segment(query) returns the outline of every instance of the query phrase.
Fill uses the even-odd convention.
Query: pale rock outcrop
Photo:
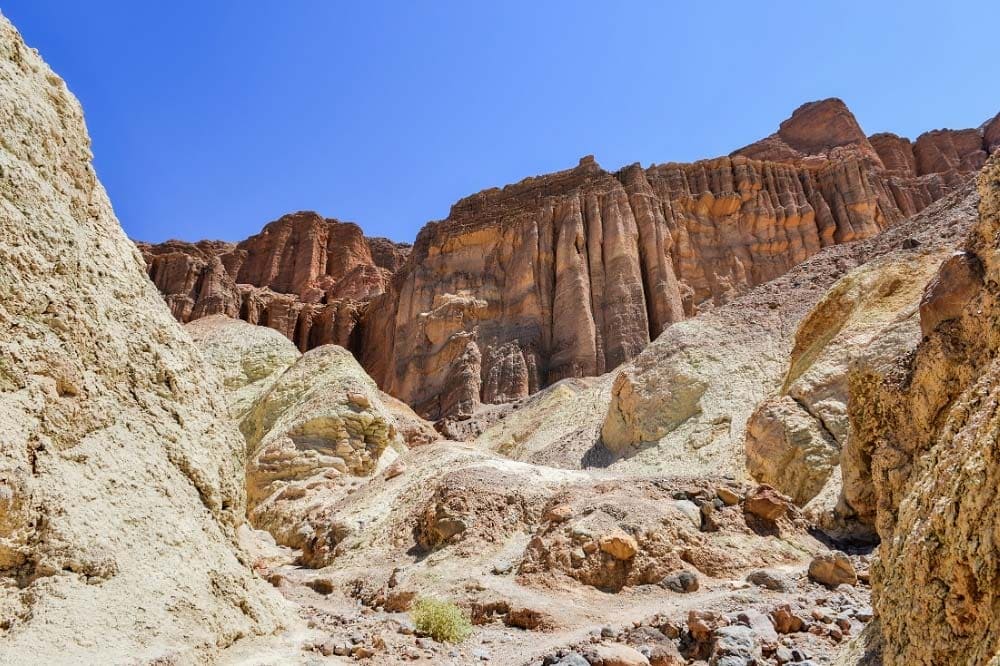
[[[850,446],[859,472],[851,483],[851,500],[860,515],[873,519],[881,539],[879,559],[872,572],[874,607],[880,619],[885,665],[959,663],[984,664],[998,658],[1000,639],[997,590],[1000,580],[994,528],[1000,521],[996,490],[1000,485],[1000,462],[997,451],[1000,375],[995,353],[1000,347],[997,319],[1000,314],[1000,255],[995,244],[1000,228],[1000,165],[994,157],[979,176],[979,220],[964,250],[982,262],[982,281],[958,316],[937,322],[915,352],[894,362],[860,366],[852,373],[850,411],[853,433]]]
[[[606,410],[612,375],[596,378],[564,379],[524,400],[511,412],[486,429],[475,440],[475,446],[491,450],[513,459],[544,465],[567,468],[575,468],[599,463],[601,452],[594,446],[599,443],[601,418]]]
[[[0,578],[0,664],[159,663],[204,663],[239,638],[275,631],[288,618],[276,594],[252,573],[234,539],[245,510],[243,441],[228,419],[217,380],[201,372],[203,360],[145,276],[141,257],[122,232],[91,164],[90,144],[79,103],[4,17],[0,17],[0,308]]]
[[[337,529],[337,524],[321,521],[314,524],[309,519],[313,511],[331,502],[350,485],[351,477],[371,476],[380,463],[387,464],[404,445],[393,418],[382,402],[377,388],[348,351],[328,344],[309,351],[282,373],[256,401],[240,425],[246,439],[249,459],[247,474],[249,516],[253,526],[270,531],[279,543],[300,549],[321,530]]]
[[[754,478],[792,496],[801,506],[813,500],[830,480],[850,432],[847,414],[849,367],[860,360],[871,363],[893,358],[915,347],[921,338],[918,308],[924,286],[953,249],[939,243],[935,246],[895,252],[867,263],[842,277],[799,324],[780,393],[762,402],[748,420],[746,434],[747,469]]]
[[[281,374],[302,355],[288,339],[273,329],[250,324],[221,315],[212,315],[186,324],[185,329],[198,346],[207,362],[216,370],[224,388],[233,418],[241,422],[257,399],[268,390]]]

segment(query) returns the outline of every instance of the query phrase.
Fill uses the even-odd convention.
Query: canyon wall
[[[170,241],[159,244],[137,243],[147,263],[149,276],[164,295],[173,314],[181,323],[218,313],[279,330],[303,351],[329,342],[351,347],[363,302],[384,291],[393,273],[403,265],[410,247],[380,238],[366,238],[357,225],[324,218],[313,212],[298,212],[269,223],[260,233],[236,244],[217,241],[186,242]]]
[[[688,164],[634,165],[609,173],[588,156],[576,168],[481,192],[456,203],[447,219],[423,227],[411,251],[382,240],[365,239],[359,229],[302,212],[271,223],[261,234],[236,245],[217,243],[141,245],[153,279],[181,321],[219,312],[278,329],[303,349],[332,341],[352,350],[384,390],[410,404],[426,418],[465,418],[480,404],[519,400],[562,378],[599,375],[633,358],[669,325],[724,303],[781,274],[826,246],[869,237],[919,211],[962,184],[982,163],[998,129],[996,119],[975,130],[938,130],[911,141],[890,135],[865,136],[853,115],[839,99],[804,104],[772,136],[725,157]]]
[[[873,570],[873,602],[881,621],[884,663],[889,666],[905,664],[994,663],[1000,651],[997,539],[998,512],[997,491],[1000,475],[997,435],[1000,425],[1000,368],[996,357],[1000,344],[1000,252],[996,243],[1000,226],[1000,163],[995,156],[979,176],[978,222],[963,250],[946,261],[925,289],[918,309],[923,338],[917,349],[892,360],[858,364],[850,375],[849,417],[853,433],[844,450],[844,497],[858,516],[873,521],[881,540],[879,562]]]
[[[90,144],[80,106],[63,83],[0,14],[0,211],[0,662],[7,664],[211,663],[216,652],[241,638],[268,634],[295,622],[273,590],[251,572],[246,554],[236,545],[236,532],[245,521],[244,441],[227,416],[219,385],[145,276],[142,258],[123,233],[92,166]]]

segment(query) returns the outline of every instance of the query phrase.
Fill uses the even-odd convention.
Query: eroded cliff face
[[[63,83],[0,15],[0,356],[0,662],[7,664],[150,663],[208,663],[218,651],[242,637],[273,633],[287,619],[276,594],[253,574],[235,540],[246,506],[243,440],[227,416],[215,377],[205,373],[201,358],[144,275],[142,259],[122,231],[92,167],[90,146],[80,106]]]
[[[847,374],[851,358],[890,354],[899,345],[915,345],[920,335],[916,312],[923,282],[963,239],[973,217],[969,182],[947,198],[871,239],[828,247],[776,279],[759,286],[730,303],[670,327],[632,361],[614,373],[599,439],[616,461],[612,468],[724,471],[739,477],[749,473],[806,503],[835,476],[840,448],[848,437],[846,422]]]
[[[589,157],[570,170],[479,193],[456,204],[446,220],[426,226],[419,235],[409,262],[365,315],[362,362],[382,386],[430,418],[471,414],[479,403],[515,401],[563,378],[602,374],[631,359],[671,324],[733,299],[754,286],[772,280],[825,247],[869,237],[919,211],[965,182],[985,157],[984,130],[940,131],[921,136],[916,154],[909,143],[888,169],[878,150],[886,141],[870,142],[841,100],[827,100],[803,106],[771,137],[724,158],[683,165],[630,166],[616,173],[604,171]],[[899,166],[909,158],[913,169]]]
[[[919,211],[962,184],[983,161],[997,131],[995,120],[976,130],[941,130],[923,135],[914,143],[890,134],[867,137],[842,101],[831,99],[804,105],[771,136],[728,157],[687,164],[633,165],[614,173],[585,157],[576,168],[481,192],[456,203],[447,219],[425,225],[404,263],[406,250],[383,240],[364,239],[359,229],[302,212],[272,223],[259,235],[237,245],[210,243],[142,246],[152,276],[181,321],[219,312],[278,329],[304,350],[331,341],[352,350],[382,388],[429,418],[465,418],[481,404],[517,401],[563,378],[600,375],[631,359],[670,325],[733,299],[757,285],[776,278],[825,247],[869,237]]]
[[[310,211],[286,215],[266,226],[260,233],[236,244],[217,241],[186,242],[170,241],[159,244],[138,243],[147,264],[149,276],[165,297],[174,316],[183,323],[218,313],[278,330],[303,351],[327,343],[351,346],[364,301],[384,292],[392,274],[402,266],[410,247],[380,238],[366,238],[357,225],[324,218]]]
[[[996,525],[1000,524],[996,494],[1000,483],[997,433],[1000,428],[1000,366],[995,356],[1000,348],[1000,246],[1000,164],[995,157],[979,175],[979,220],[964,251],[947,262],[927,287],[919,311],[925,337],[915,352],[891,362],[859,365],[851,375],[850,416],[854,434],[848,446],[855,474],[845,476],[845,495],[859,515],[873,519],[881,539],[880,561],[873,573],[873,596],[881,622],[885,664],[988,663],[1000,649],[1000,607]]]

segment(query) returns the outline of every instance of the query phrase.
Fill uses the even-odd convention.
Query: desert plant
[[[453,602],[427,597],[417,599],[410,612],[416,630],[430,636],[437,641],[457,643],[465,639],[471,632],[471,623],[461,610]]]

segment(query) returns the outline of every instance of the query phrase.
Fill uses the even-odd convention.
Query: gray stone
[[[675,592],[682,593],[688,593],[696,591],[699,587],[699,583],[697,575],[692,572],[684,570],[684,571],[675,572],[668,575],[660,582],[660,586]]]
[[[711,655],[709,662],[710,666],[746,666],[761,658],[761,650],[758,639],[755,633],[750,627],[739,625],[730,625],[716,629],[711,637],[713,641]]]
[[[752,572],[746,576],[746,580],[750,583],[759,587],[775,591],[788,592],[795,589],[795,585],[788,576],[773,570],[763,569]]]
[[[552,666],[589,666],[589,664],[583,656],[575,652],[571,652],[559,658],[559,661],[552,662]]]

